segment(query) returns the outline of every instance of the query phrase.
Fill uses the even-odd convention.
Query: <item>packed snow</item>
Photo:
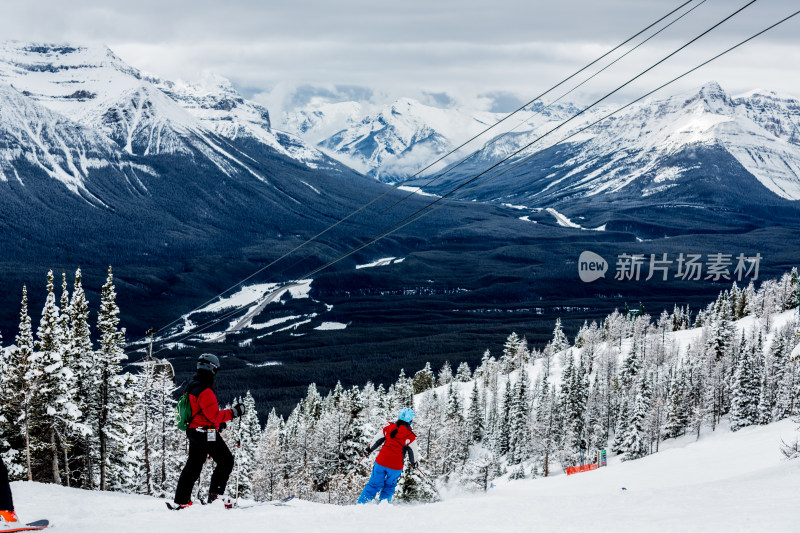
[[[135,532],[202,531],[211,527],[228,531],[267,531],[293,533],[323,531],[330,533],[372,532],[382,524],[399,524],[411,531],[480,531],[513,532],[546,531],[575,532],[680,532],[723,531],[730,532],[797,531],[796,490],[800,483],[800,461],[783,459],[779,450],[780,443],[796,437],[796,423],[786,420],[763,426],[754,426],[732,433],[723,427],[703,433],[697,442],[692,435],[661,444],[668,449],[636,461],[618,463],[611,460],[608,467],[582,474],[501,483],[484,494],[445,493],[443,502],[430,504],[337,506],[295,500],[284,506],[260,506],[247,509],[226,510],[219,505],[196,506],[181,512],[169,512],[162,501],[151,497],[87,491],[21,481],[12,484],[18,513],[24,522],[47,517],[58,531],[65,533]]]

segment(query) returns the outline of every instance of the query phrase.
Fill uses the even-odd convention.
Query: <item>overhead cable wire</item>
[[[365,243],[342,254],[330,261],[306,274],[302,278],[308,278],[373,243],[398,229],[399,225],[432,207],[459,190],[484,176],[510,159],[515,157],[533,145],[582,115],[586,112],[665,62],[749,7],[758,0],[752,0],[727,16],[635,76],[617,87],[559,124],[475,176],[463,182],[443,196],[438,197],[434,200],[375,236]]]
[[[476,181],[505,162],[519,154],[543,138],[617,92],[712,31],[757,1],[752,0],[662,59],[579,112],[575,115],[479,174],[459,185],[445,195],[440,197],[359,245],[307,273],[298,279],[306,279],[395,232],[462,197],[472,190],[493,180],[534,157],[555,147],[556,143],[527,156],[507,169],[477,184],[459,196],[440,203],[459,190]],[[592,127],[688,75],[796,16],[800,13],[797,11],[678,76],[586,126],[577,130],[558,142],[563,142]]]
[[[703,0],[676,18],[660,29],[652,34],[599,70],[571,89],[567,91],[551,102],[544,106],[545,110],[549,108],[567,96],[587,83],[606,70],[611,67],[630,54],[704,4],[708,0]],[[476,156],[488,148],[530,121],[531,117],[521,121],[513,128],[497,136],[489,141],[482,147],[461,159],[458,163],[453,164],[421,186],[418,190],[423,190]],[[382,211],[381,214],[395,207],[402,202],[415,193],[415,191],[413,191]]]
[[[580,74],[622,47],[683,8],[696,0],[686,0],[682,4],[599,57],[531,100],[492,125],[472,137],[407,178],[393,185],[375,198],[306,240],[241,280],[197,306],[186,314],[177,318],[155,331],[156,334],[164,331],[181,320],[182,318],[193,314],[225,294],[242,285],[295,252],[303,248],[375,203],[403,185],[437,164],[516,114],[549,93]],[[129,343],[129,346],[139,344],[149,338],[145,336],[139,340]]]
[[[585,131],[603,121],[615,115],[677,81],[714,61],[800,14],[799,10],[773,24],[678,76],[639,97],[625,105],[567,136],[559,142],[567,140]],[[500,173],[485,180],[475,185],[457,197],[449,199],[445,202],[429,210],[409,216],[400,224],[395,226],[376,236],[371,240],[363,244],[357,249],[351,250],[347,255],[355,253],[394,232],[451,203],[456,200],[463,198],[467,194],[478,187],[484,185],[519,166],[525,162],[553,148],[559,144],[554,144],[525,157]],[[474,182],[477,177],[469,181]]]

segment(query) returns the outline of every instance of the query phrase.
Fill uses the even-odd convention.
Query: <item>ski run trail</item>
[[[797,437],[795,421],[785,420],[764,426],[754,426],[732,433],[724,422],[714,431],[704,428],[699,440],[693,434],[662,442],[660,452],[635,461],[621,462],[611,456],[607,468],[575,475],[512,481],[499,480],[494,488],[481,494],[445,493],[443,502],[417,505],[363,505],[337,506],[294,500],[286,506],[261,506],[248,509],[225,510],[221,505],[199,506],[176,512],[167,511],[163,500],[145,496],[94,492],[38,483],[16,482],[12,484],[17,510],[23,522],[48,517],[58,533],[144,532],[150,533],[218,531],[223,532],[370,532],[390,527],[418,533],[543,531],[548,532],[590,531],[595,532],[800,532],[800,519],[796,516],[797,490],[800,485],[800,460],[785,460],[780,453],[781,441],[790,442]]]

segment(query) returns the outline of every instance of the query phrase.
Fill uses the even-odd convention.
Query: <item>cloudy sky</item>
[[[441,106],[460,105],[505,111],[535,95],[681,4],[683,0],[561,0],[557,2],[534,0],[409,0],[402,2],[379,0],[311,0],[281,1],[246,0],[222,2],[218,0],[170,1],[140,0],[136,2],[39,0],[6,6],[0,21],[0,35],[8,39],[107,45],[131,65],[169,79],[193,80],[210,71],[228,77],[243,94],[269,105],[273,112],[306,104],[314,99],[371,101],[378,104],[399,96],[408,96]],[[800,16],[682,82],[672,93],[715,80],[733,94],[761,87],[800,96]],[[572,99],[580,102],[615,87],[729,14],[748,0],[707,0],[693,12],[576,93]],[[636,96],[798,9],[797,0],[759,0],[724,26],[626,90],[619,99]],[[703,1],[695,0],[685,10]]]

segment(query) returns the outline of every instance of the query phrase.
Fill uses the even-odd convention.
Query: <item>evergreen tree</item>
[[[440,500],[432,482],[424,478],[412,467],[410,463],[406,463],[402,474],[397,486],[397,489],[392,501],[403,503],[432,503]]]
[[[509,410],[509,449],[508,456],[509,464],[518,464],[528,458],[531,452],[531,439],[530,400],[528,392],[529,386],[528,379],[524,367],[521,368],[519,378],[512,393],[512,404]]]
[[[468,415],[469,438],[472,443],[478,443],[482,441],[484,433],[483,411],[480,398],[477,381],[474,381],[472,392],[470,398],[470,405]]]
[[[732,394],[731,415],[731,430],[736,431],[746,426],[756,424],[759,418],[758,405],[761,389],[761,382],[760,375],[761,371],[760,350],[760,343],[755,341],[748,341],[744,347],[735,371]]]
[[[508,337],[504,345],[503,352],[501,359],[501,368],[503,373],[510,373],[518,367],[518,355],[520,350],[521,342],[522,342],[518,335],[513,331]]]
[[[89,323],[89,307],[82,284],[81,268],[76,270],[72,294],[68,308],[71,335],[69,345],[67,349],[69,353],[68,364],[74,376],[76,392],[75,402],[81,414],[79,420],[82,430],[75,440],[73,447],[72,485],[92,489],[95,485],[93,457],[97,454],[97,442],[94,428],[98,428],[95,395],[99,381]]]
[[[439,372],[438,377],[438,385],[443,386],[447,385],[451,383],[453,379],[452,369],[449,361],[445,361],[445,362]]]
[[[511,425],[511,409],[513,402],[513,395],[510,378],[506,382],[501,410],[498,414],[498,425],[496,432],[495,453],[499,456],[505,455],[509,452]]]
[[[471,381],[472,377],[472,374],[469,366],[467,362],[463,362],[458,366],[455,380],[458,382],[465,383]]]
[[[32,439],[36,444],[34,458],[34,476],[39,475],[39,479],[61,484],[62,480],[60,461],[60,450],[66,449],[66,435],[74,429],[80,414],[74,402],[74,377],[71,371],[64,363],[64,356],[67,346],[53,287],[53,273],[51,269],[47,277],[47,296],[37,334],[36,350],[31,357],[31,378],[36,383],[33,396],[31,417]]]
[[[282,489],[286,481],[284,475],[287,466],[284,461],[285,456],[282,451],[284,439],[282,434],[284,423],[283,419],[279,417],[273,407],[269,414],[262,434],[259,441],[256,456],[256,466],[253,476],[253,496],[256,501],[269,501],[283,497]]]
[[[133,428],[131,424],[131,412],[135,410],[136,398],[131,394],[134,389],[132,385],[133,381],[129,375],[123,375],[121,363],[128,358],[124,352],[124,329],[119,330],[119,310],[117,304],[112,270],[109,266],[107,279],[101,290],[101,302],[97,326],[99,334],[100,348],[95,355],[98,377],[97,389],[95,393],[93,410],[97,413],[97,434],[99,453],[99,490],[125,490],[134,483],[130,478],[132,466],[135,462],[134,445],[132,441]]]
[[[0,350],[0,359],[2,363],[0,370],[0,384],[4,393],[4,398],[0,405],[0,417],[4,422],[0,424],[0,446],[2,446],[2,457],[8,469],[11,479],[23,479],[32,480],[31,441],[31,429],[30,418],[33,408],[31,404],[35,388],[33,383],[29,381],[34,343],[31,322],[28,312],[27,288],[23,285],[20,316],[19,333],[16,337],[15,344],[6,350]]]
[[[427,362],[424,368],[416,373],[413,378],[413,390],[414,394],[419,394],[434,387],[435,383],[435,379],[429,362]]]
[[[621,447],[621,450],[624,454],[623,460],[630,460],[639,458],[648,454],[648,444],[646,435],[646,431],[644,426],[649,407],[645,394],[641,391],[635,396],[634,405]]]

